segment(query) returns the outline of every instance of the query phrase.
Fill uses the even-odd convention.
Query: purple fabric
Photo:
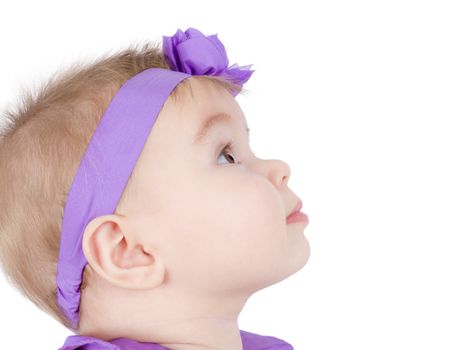
[[[67,197],[62,225],[60,248],[56,277],[57,287],[57,299],[61,309],[75,330],[79,328],[80,289],[83,270],[87,262],[82,250],[82,239],[86,225],[96,217],[114,213],[129,178],[160,111],[171,92],[181,81],[193,75],[202,75],[223,76],[241,85],[247,81],[253,72],[248,70],[251,65],[237,68],[237,66],[227,67],[228,61],[224,46],[215,36],[205,36],[199,31],[190,27],[185,33],[179,29],[173,37],[163,37],[163,50],[165,57],[172,68],[168,69],[150,68],[143,71],[125,82],[113,98],[98,124],[78,167]]]
[[[170,350],[170,349],[154,343],[140,342],[126,338],[117,338],[108,342],[97,338],[74,335],[67,338],[64,345],[59,350]],[[293,350],[292,345],[278,338],[270,336],[264,336],[240,330],[240,334],[242,339],[243,350]]]
[[[239,67],[235,64],[228,68],[229,61],[224,46],[217,36],[218,34],[206,36],[198,30],[190,27],[185,33],[179,29],[173,37],[163,37],[163,50],[173,70],[179,71],[194,75],[210,75],[221,76],[242,86],[251,76],[254,70],[249,70],[252,65]]]
[[[82,159],[68,195],[62,228],[62,234],[57,273],[58,300],[62,310],[77,328],[79,322],[78,317],[80,298],[79,290],[82,280],[82,272],[87,262],[82,250],[82,239],[85,227],[93,218],[114,212],[153,125],[162,106],[172,90],[182,80],[191,76],[186,74],[158,68],[151,68],[142,72],[125,82],[110,103],[94,133]]]

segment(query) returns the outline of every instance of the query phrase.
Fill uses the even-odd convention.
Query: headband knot
[[[251,65],[241,66],[240,68],[236,63],[228,67],[229,62],[224,45],[218,38],[217,34],[206,36],[201,32],[194,28],[189,28],[184,32],[179,29],[173,36],[163,36],[163,49],[164,55],[172,70],[186,73],[192,75],[203,75],[220,76],[239,85],[243,85],[250,77],[255,70],[250,70]]]

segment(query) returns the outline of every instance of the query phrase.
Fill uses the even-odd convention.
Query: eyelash
[[[223,154],[227,150],[231,152],[232,154],[233,149],[232,145],[233,147],[232,141],[229,141],[229,142],[223,145],[221,151],[218,153],[218,157]],[[241,161],[237,161],[237,162],[233,164],[242,164],[242,162]]]

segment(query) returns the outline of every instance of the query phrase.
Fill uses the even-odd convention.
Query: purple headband
[[[172,91],[181,81],[194,75],[221,76],[241,86],[247,81],[255,70],[250,70],[251,65],[239,67],[235,64],[227,68],[229,63],[224,46],[216,35],[206,36],[196,29],[190,28],[183,33],[179,28],[173,37],[163,36],[163,53],[172,69],[149,68],[139,73],[124,83],[111,101],[95,130],[82,158],[68,194],[62,226],[60,248],[56,277],[58,305],[75,330],[79,325],[80,288],[83,270],[87,262],[82,250],[82,238],[86,225],[96,217],[114,213],[129,178],[160,111]]]

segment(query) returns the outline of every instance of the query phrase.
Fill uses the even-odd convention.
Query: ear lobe
[[[123,220],[117,215],[105,215],[96,218],[89,222],[85,229],[83,236],[82,245],[83,252],[88,262],[95,271],[98,274],[109,282],[122,288],[137,289],[147,289],[154,288],[163,283],[165,272],[165,266],[161,258],[153,256],[145,251],[143,245],[133,240],[131,234],[124,232],[122,228],[124,225]]]

